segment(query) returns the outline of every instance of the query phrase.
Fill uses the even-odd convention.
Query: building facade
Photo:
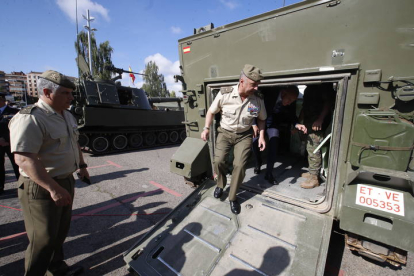
[[[3,93],[9,93],[9,85],[7,81],[6,83],[6,75],[4,71],[0,71],[0,92]]]
[[[26,101],[27,99],[26,94],[27,96],[27,79],[26,75],[22,72],[12,72],[9,74],[5,74],[5,78],[6,80],[9,84],[9,91],[12,96],[14,96],[16,102],[17,101]]]
[[[43,72],[35,72],[31,71],[31,72],[27,74],[27,92],[29,96],[38,98],[39,94],[38,96],[37,82],[39,77],[42,73]]]

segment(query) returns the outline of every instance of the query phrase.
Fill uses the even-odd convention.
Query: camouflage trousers
[[[321,131],[316,131],[318,132],[309,133],[307,136],[307,144],[306,148],[308,153],[309,173],[313,175],[319,175],[322,163],[322,155],[320,150],[315,153],[313,153],[316,148],[320,145],[323,140],[323,132]]]

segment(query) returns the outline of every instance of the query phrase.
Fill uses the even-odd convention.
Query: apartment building
[[[12,72],[9,74],[5,73],[5,79],[9,84],[9,93],[14,97],[16,101],[26,101],[27,89],[27,79],[26,75],[22,72]]]
[[[38,96],[37,81],[42,72],[37,72],[31,71],[31,72],[27,74],[27,92],[29,96],[35,97],[37,98]]]
[[[4,71],[0,71],[0,92],[3,93],[9,93],[9,85],[7,81],[6,83],[6,75]]]

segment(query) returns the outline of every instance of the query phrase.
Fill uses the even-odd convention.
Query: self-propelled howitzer
[[[123,69],[112,67],[107,69],[119,74],[111,80],[101,80],[92,78],[88,71],[86,63],[83,58],[79,58],[78,64],[83,73],[77,82],[77,87],[73,94],[75,98],[71,110],[78,122],[80,135],[79,142],[81,147],[96,154],[103,154],[114,152],[139,149],[179,143],[185,139],[186,135],[183,123],[184,113],[181,107],[182,98],[148,98],[144,90],[136,88],[123,86],[114,81],[120,79],[123,72],[132,73]],[[157,106],[154,103],[165,103]]]

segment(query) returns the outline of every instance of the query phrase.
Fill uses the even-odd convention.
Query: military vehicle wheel
[[[179,135],[177,131],[172,131],[171,133],[170,131],[169,137],[169,141],[172,143],[176,143],[178,141],[179,137]]]
[[[109,142],[107,138],[102,136],[95,136],[92,141],[91,148],[93,152],[101,153],[107,150],[109,146]]]
[[[127,137],[124,135],[121,134],[119,135],[114,136],[112,143],[113,147],[119,150],[121,150],[127,147],[128,141]]]
[[[160,144],[163,144],[167,142],[169,138],[168,134],[166,133],[168,132],[161,131],[163,132],[159,132],[157,136],[157,139]]]
[[[154,132],[149,132],[144,135],[144,140],[146,145],[151,146],[155,144],[156,140],[156,136]]]
[[[131,147],[136,148],[141,147],[143,143],[143,138],[141,133],[135,133],[130,135],[129,134],[128,142]]]
[[[86,147],[89,143],[89,137],[85,134],[80,134],[78,140],[79,146],[82,147]]]
[[[184,130],[183,129],[180,133],[180,137],[181,141],[184,141],[186,137],[186,131]]]

